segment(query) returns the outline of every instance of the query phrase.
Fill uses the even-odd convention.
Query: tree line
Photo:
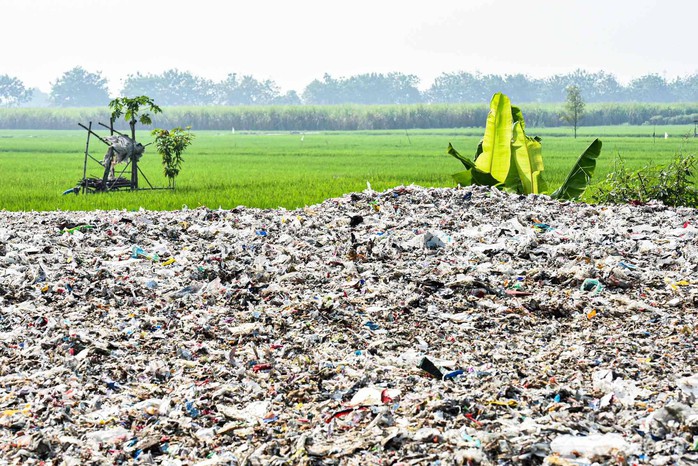
[[[286,105],[272,106],[250,105],[228,106],[197,106],[165,107],[163,112],[152,117],[153,127],[190,126],[196,130],[253,131],[332,131],[377,130],[480,127],[484,126],[489,110],[489,103],[360,105],[356,104],[332,105]],[[592,103],[586,105],[582,122],[585,126],[628,125],[648,125],[648,130],[638,130],[640,134],[651,134],[653,125],[686,125],[686,131],[693,131],[694,121],[698,119],[698,103]],[[65,108],[0,108],[0,129],[77,129],[76,122],[109,122],[110,115],[107,106]],[[561,117],[565,111],[564,104],[527,104],[520,107],[525,111],[527,127],[556,127],[569,125]],[[117,129],[129,129],[119,121]]]
[[[416,75],[398,73],[368,73],[339,78],[326,74],[320,79],[313,80],[300,92],[293,90],[285,92],[271,79],[261,80],[249,75],[230,74],[219,82],[198,76],[190,72],[171,69],[158,74],[134,73],[125,79],[119,94],[125,96],[148,95],[163,106],[233,106],[262,105],[415,104],[459,103],[487,103],[494,92],[503,92],[519,103],[560,103],[566,100],[566,90],[571,86],[577,86],[585,102],[593,103],[614,102],[646,102],[659,103],[698,102],[698,74],[668,80],[657,74],[648,74],[634,79],[625,85],[621,84],[613,74],[581,70],[542,78],[534,78],[523,74],[503,75],[474,73],[463,71],[440,74],[426,90],[419,90],[420,80]],[[0,74],[0,107],[42,107],[85,107],[106,105],[111,99],[106,80],[101,73],[88,71],[79,66],[65,72],[53,82],[48,95],[37,89],[27,88],[19,78]]]

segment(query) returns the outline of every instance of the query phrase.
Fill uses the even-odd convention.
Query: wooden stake
[[[84,162],[83,168],[82,189],[82,193],[85,194],[86,192],[86,177],[87,161],[89,153],[89,147],[90,137],[92,132],[91,129],[92,123],[90,120],[89,124],[87,137],[86,142]]]
[[[131,190],[138,190],[138,167],[136,158],[132,156],[131,179]],[[135,149],[136,140],[135,135],[135,127],[136,121],[133,117],[129,123],[130,126],[133,144]]]

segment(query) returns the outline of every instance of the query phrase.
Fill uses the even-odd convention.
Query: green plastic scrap
[[[79,225],[68,229],[64,229],[59,233],[62,234],[66,234],[64,233],[72,234],[77,231],[81,230],[85,230],[94,229],[94,226],[85,224],[86,225]]]
[[[589,292],[593,291],[593,295],[597,295],[603,290],[604,286],[596,279],[586,278],[579,289],[582,291]]]

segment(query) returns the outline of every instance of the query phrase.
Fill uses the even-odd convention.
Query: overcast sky
[[[653,72],[671,78],[698,73],[697,0],[531,0],[525,1],[503,0],[362,0],[342,1],[320,0],[251,0],[246,2],[199,0],[0,0],[0,73],[18,77],[27,85],[47,91],[60,74],[79,64],[89,71],[101,71],[108,80],[113,94],[119,91],[127,74],[158,73],[173,68],[221,81],[229,73],[250,74],[259,79],[272,79],[284,90],[302,90],[309,82],[328,73],[337,78],[368,72],[401,72],[417,75],[426,89],[440,73],[462,71],[502,74],[523,73],[537,78],[582,68],[593,72],[601,70],[614,74],[621,82]]]

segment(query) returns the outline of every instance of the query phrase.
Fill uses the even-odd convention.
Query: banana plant
[[[520,108],[511,105],[510,99],[502,93],[495,93],[490,103],[490,111],[487,118],[484,137],[479,144],[473,161],[460,154],[449,144],[447,153],[462,162],[466,169],[453,175],[456,182],[463,186],[471,184],[493,186],[509,191],[525,194],[535,194],[544,192],[547,188],[542,176],[544,169],[542,154],[541,138],[526,135],[523,114]],[[601,141],[596,139],[578,159],[562,186],[551,194],[552,198],[574,200],[581,198],[589,183],[601,150]]]

